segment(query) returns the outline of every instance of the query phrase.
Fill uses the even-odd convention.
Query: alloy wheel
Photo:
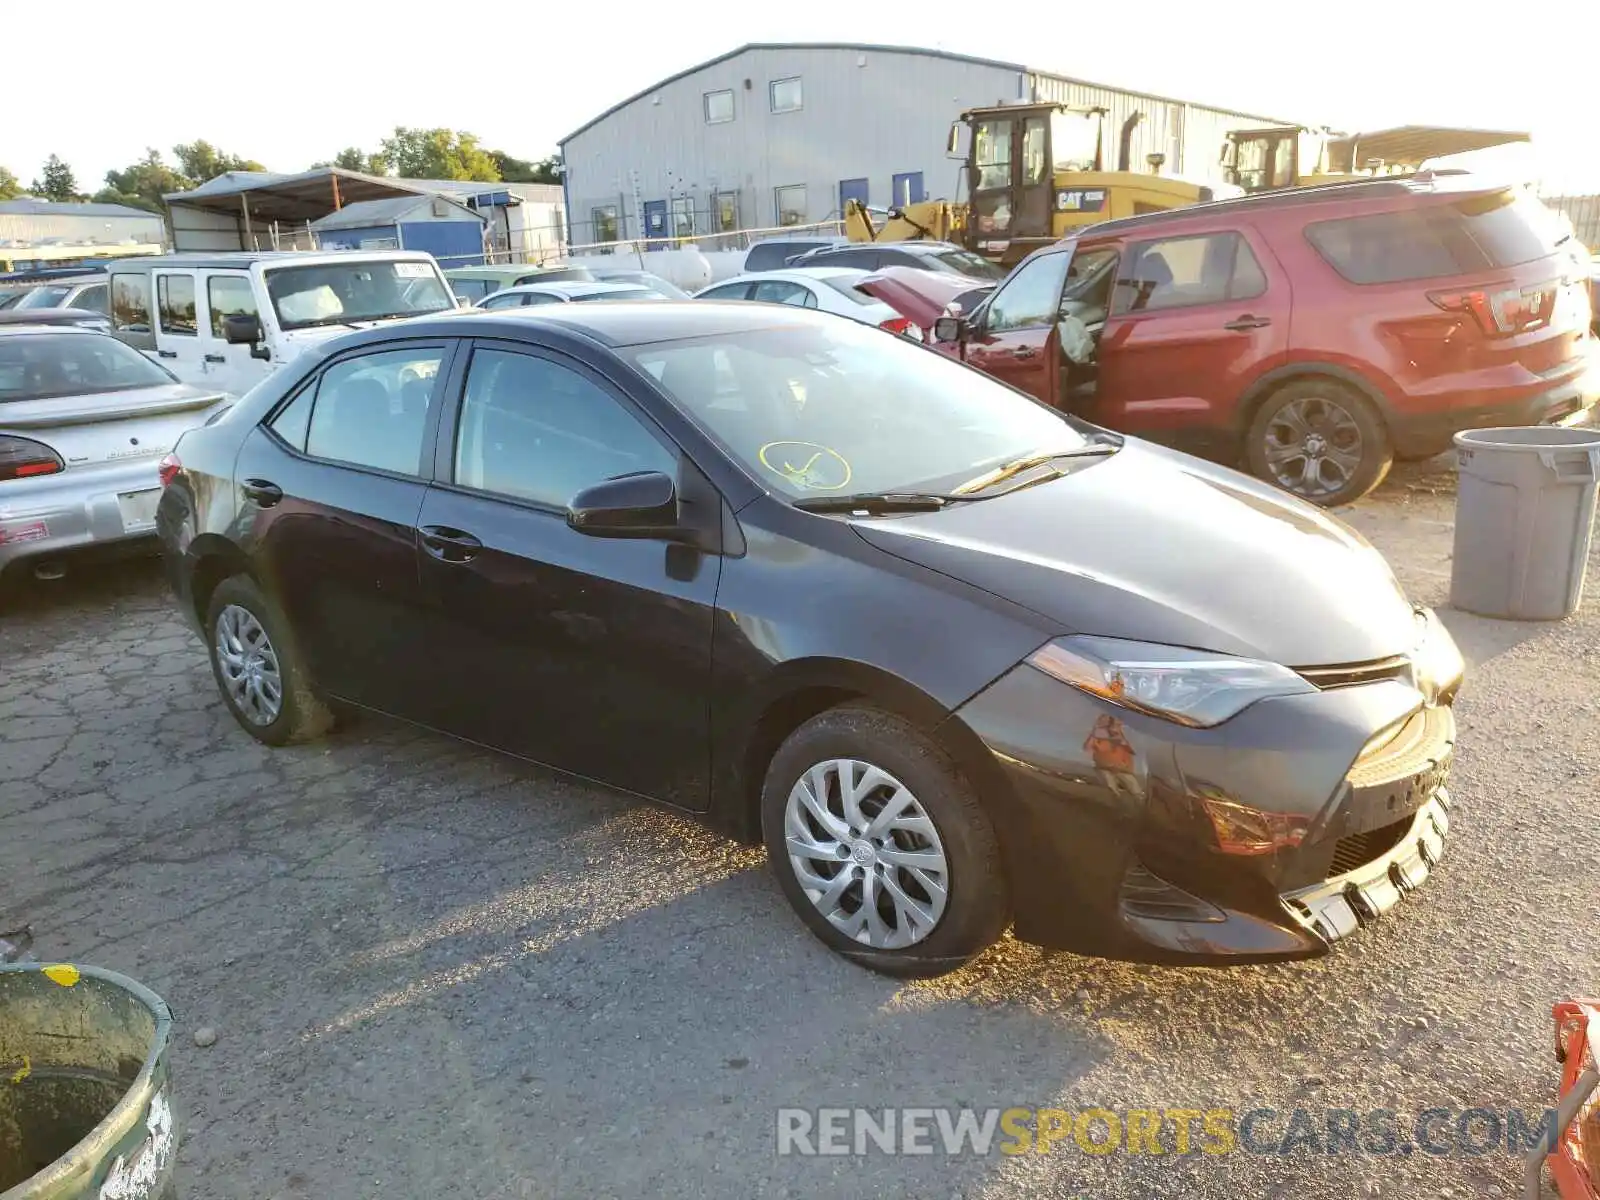
[[[239,605],[226,605],[218,615],[214,635],[214,644],[223,683],[236,708],[252,724],[265,727],[272,724],[282,712],[283,684],[278,656],[264,628],[254,614]]]
[[[785,806],[785,839],[794,876],[809,899],[826,920],[846,937],[875,949],[900,949],[920,942],[935,930],[948,903],[949,867],[940,835],[926,809],[902,782],[876,765],[853,759],[829,759],[811,766],[792,787]]]
[[[1334,495],[1347,488],[1361,466],[1364,448],[1360,426],[1349,410],[1337,400],[1312,396],[1286,402],[1270,419],[1265,430],[1263,452],[1268,467],[1279,486],[1303,497],[1324,497]]]

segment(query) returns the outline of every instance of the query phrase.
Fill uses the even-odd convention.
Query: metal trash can
[[[1558,427],[1507,427],[1456,432],[1459,472],[1451,583],[1451,606],[1481,616],[1527,620],[1555,620],[1574,612],[1581,600],[1596,504],[1596,480],[1600,473],[1600,430]]]
[[[0,1200],[168,1200],[175,1195],[173,1178],[177,1138],[167,1073],[167,1046],[173,1018],[166,1003],[139,983],[109,970],[63,964],[0,964]]]

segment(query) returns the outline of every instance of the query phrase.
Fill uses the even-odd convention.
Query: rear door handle
[[[177,352],[173,350],[157,350],[158,357],[165,358],[174,358],[178,357]]]
[[[277,485],[264,479],[250,478],[243,481],[242,490],[247,498],[262,508],[269,508],[280,502],[283,497],[282,489]]]
[[[1249,314],[1245,314],[1224,325],[1224,329],[1232,331],[1246,331],[1269,326],[1272,321],[1267,317],[1260,317]]]
[[[220,354],[208,354],[204,355],[204,361],[208,363],[224,364],[226,360],[225,356]]]
[[[450,527],[430,525],[421,527],[419,531],[424,546],[430,554],[444,562],[458,563],[470,561],[482,547],[481,541],[470,533]]]

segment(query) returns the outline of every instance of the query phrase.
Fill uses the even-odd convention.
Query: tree
[[[0,200],[7,200],[12,199],[22,194],[20,182],[14,174],[7,168],[0,166]]]
[[[174,170],[164,162],[158,150],[149,147],[145,157],[122,170],[108,171],[105,177],[106,187],[94,196],[95,202],[124,204],[156,212],[165,212],[164,194],[189,190],[195,186],[194,181]]]
[[[501,179],[507,182],[560,184],[560,159],[555,154],[537,162],[514,158],[502,151],[495,150],[487,152],[495,161]]]
[[[173,149],[181,173],[198,184],[231,171],[262,171],[266,169],[261,163],[224,152],[202,139],[193,143],[176,145]]]
[[[388,170],[401,177],[483,181],[498,181],[501,177],[494,157],[482,147],[475,134],[439,128],[425,130],[396,126],[393,137],[384,139],[377,156]]]
[[[369,165],[369,155],[357,147],[347,147],[335,155],[330,165],[346,170],[362,172],[366,171]]]
[[[78,199],[79,195],[77,184],[71,167],[55,154],[51,154],[43,165],[41,179],[36,179],[30,190],[36,195],[48,200],[63,203]]]

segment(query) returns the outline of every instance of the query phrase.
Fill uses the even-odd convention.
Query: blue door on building
[[[892,205],[903,206],[922,202],[926,198],[923,182],[923,173],[919,171],[895,174],[892,181]]]
[[[667,202],[663,200],[653,200],[644,202],[643,211],[645,227],[644,231],[646,239],[663,238],[668,237],[667,215]],[[666,249],[668,244],[662,241],[647,241],[646,250]]]
[[[869,187],[869,182],[867,178],[845,179],[839,182],[839,209],[841,217],[845,214],[848,206],[848,201],[853,199],[858,201],[864,206],[868,203]]]

